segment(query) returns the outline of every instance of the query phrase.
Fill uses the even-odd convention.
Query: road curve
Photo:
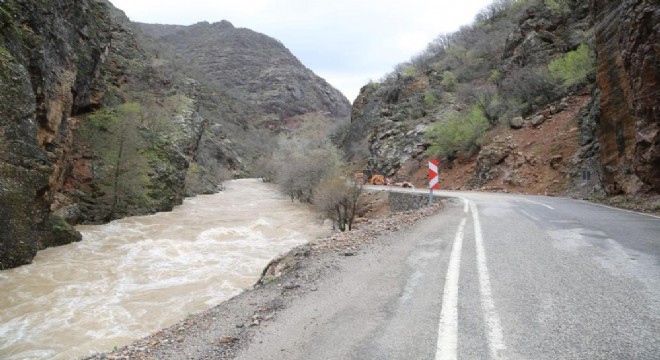
[[[436,195],[451,197],[445,210],[405,230],[385,236],[354,257],[347,258],[318,286],[318,290],[296,299],[278,316],[279,320],[263,327],[250,344],[239,353],[238,359],[660,359],[660,218],[563,198],[483,193],[435,191]]]

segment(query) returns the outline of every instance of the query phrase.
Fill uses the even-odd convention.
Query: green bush
[[[571,10],[572,4],[575,0],[545,0],[545,4],[548,9],[552,12],[559,15],[569,13]]]
[[[494,69],[492,70],[491,71],[488,80],[495,84],[498,84],[501,80],[503,76],[502,72],[498,69]]]
[[[424,107],[428,109],[433,107],[438,103],[438,99],[437,98],[433,92],[427,91],[424,95],[423,99],[423,103]]]
[[[447,118],[445,122],[439,123],[429,128],[425,134],[426,138],[432,145],[427,149],[427,156],[453,157],[456,152],[461,151],[470,151],[474,149],[479,145],[479,141],[484,132],[488,129],[489,124],[481,108],[477,106],[473,106],[470,111],[459,113],[453,113]]]
[[[371,79],[367,85],[366,84],[366,89],[369,91],[375,91],[380,87],[380,83],[376,82],[372,80]]]
[[[548,65],[549,72],[552,78],[561,82],[566,87],[570,87],[574,85],[584,83],[587,79],[595,70],[595,55],[593,50],[585,44],[581,44],[576,50],[567,53],[563,56],[550,62]]]
[[[403,70],[403,75],[407,77],[413,77],[416,75],[417,71],[414,65],[407,65]]]
[[[446,91],[451,92],[454,90],[458,82],[456,76],[450,71],[444,71],[442,75],[442,79],[441,84],[444,88]]]

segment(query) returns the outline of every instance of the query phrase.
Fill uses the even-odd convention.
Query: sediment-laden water
[[[183,319],[190,314],[206,309],[231,297],[254,284],[263,269],[271,259],[291,248],[328,233],[316,216],[305,206],[293,203],[273,189],[257,180],[238,180],[229,182],[225,192],[188,199],[172,212],[124,219],[100,226],[81,226],[77,229],[83,233],[83,242],[40,251],[33,264],[0,272],[0,359],[71,359],[98,351],[110,350]]]

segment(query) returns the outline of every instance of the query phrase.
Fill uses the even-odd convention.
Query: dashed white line
[[[460,262],[466,219],[464,218],[460,224],[454,240],[445,281],[442,303],[442,307],[439,325],[438,340],[435,360],[452,360],[457,359],[458,312],[458,286],[460,266]]]
[[[493,299],[483,242],[483,238],[478,210],[475,204],[472,201],[470,204],[473,217],[477,265],[482,307],[486,329],[490,359],[500,359],[504,357],[502,353],[506,348],[503,337],[503,333],[499,317],[496,311]]]

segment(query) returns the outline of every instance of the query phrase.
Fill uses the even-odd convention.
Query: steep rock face
[[[98,223],[125,216],[169,210],[182,201],[190,163],[210,168],[198,177],[216,187],[221,181],[213,167],[236,165],[232,169],[241,169],[240,159],[233,150],[235,144],[200,115],[204,103],[223,103],[224,98],[214,92],[200,93],[201,84],[162,65],[139,46],[137,33],[123,13],[104,0],[66,1],[57,2],[3,1],[0,5],[0,270],[29,263],[39,249],[80,240],[81,236],[69,224]],[[207,157],[198,156],[200,143],[223,142],[223,147]],[[190,195],[211,190],[196,189],[186,193]]]
[[[0,3],[0,154],[0,255],[0,270],[28,263],[38,250],[47,246],[80,240],[80,236],[66,224],[52,217],[50,210],[56,187],[62,182],[68,158],[67,147],[72,125],[71,116],[80,110],[98,107],[100,96],[99,71],[110,42],[110,21],[107,15],[107,5],[97,1],[75,1],[47,2],[36,5],[29,2],[7,1]]]
[[[660,192],[660,110],[658,104],[660,81],[658,70],[660,62],[660,39],[658,35],[660,31],[660,6],[654,0],[638,1],[619,0],[615,1],[593,0],[592,4],[596,25],[596,47],[598,54],[598,64],[597,81],[601,91],[598,136],[600,143],[600,153],[603,170],[603,182],[608,194],[633,193],[649,191]]]
[[[526,10],[524,16],[519,19],[519,25],[508,35],[504,49],[503,57],[506,69],[516,66],[521,67],[539,64],[545,64],[558,53],[562,52],[567,49],[573,49],[588,39],[590,27],[589,4],[585,2],[576,2],[576,6],[571,9],[571,13],[559,15],[540,5],[532,6]]]
[[[126,16],[107,2],[98,2],[106,5],[102,10],[102,15],[107,17],[110,42],[98,71],[98,90],[97,103],[72,114],[76,127],[71,135],[67,136],[69,157],[65,161],[66,171],[62,174],[60,182],[51,188],[55,195],[51,210],[71,223],[99,223],[126,216],[169,210],[182,201],[185,178],[196,139],[202,131],[193,99],[188,95],[192,86],[181,78],[166,76],[164,71],[153,64],[151,57],[141,48]]]
[[[370,84],[362,88],[353,106],[350,129],[344,138],[342,146],[349,155],[354,158],[368,153],[369,166],[375,170],[388,176],[392,176],[408,161],[423,155],[426,145],[423,135],[429,123],[437,121],[443,110],[430,114],[424,104],[424,91],[432,87],[436,79],[429,77],[400,76],[390,82],[382,84]]]
[[[279,41],[248,29],[236,28],[226,21],[211,24],[204,22],[189,26],[137,24],[146,32],[161,41],[172,46],[178,54],[201,70],[206,78],[225,89],[230,93],[267,114],[266,125],[277,127],[280,121],[299,115],[311,112],[326,112],[331,118],[348,118],[350,111],[350,103],[342,94],[300,63]]]
[[[561,100],[561,94],[538,89],[545,88],[552,91],[547,68],[548,62],[591,40],[591,20],[588,3],[574,1],[569,11],[552,11],[539,0],[518,4],[518,10],[510,9],[507,14],[467,27],[438,45],[440,49],[435,55],[399,66],[396,72],[386,77],[383,81],[365,86],[354,103],[350,128],[341,145],[352,157],[367,157],[370,167],[391,177],[410,178],[411,169],[424,164],[429,143],[425,137],[426,129],[438,123],[443,124],[449,118],[468,113],[475,104],[493,112],[489,121],[505,123],[514,118],[522,119],[519,115],[528,117],[539,126],[546,116],[535,116],[549,104]],[[508,101],[525,103],[520,110],[524,113],[505,113],[493,108],[504,107],[503,103]],[[517,87],[519,94],[510,95],[510,87]],[[526,99],[514,99],[515,96],[530,96]],[[527,93],[539,93],[543,96],[532,96]],[[513,13],[521,16],[508,18]],[[481,181],[472,181],[475,187]],[[490,65],[492,70],[482,71]]]

